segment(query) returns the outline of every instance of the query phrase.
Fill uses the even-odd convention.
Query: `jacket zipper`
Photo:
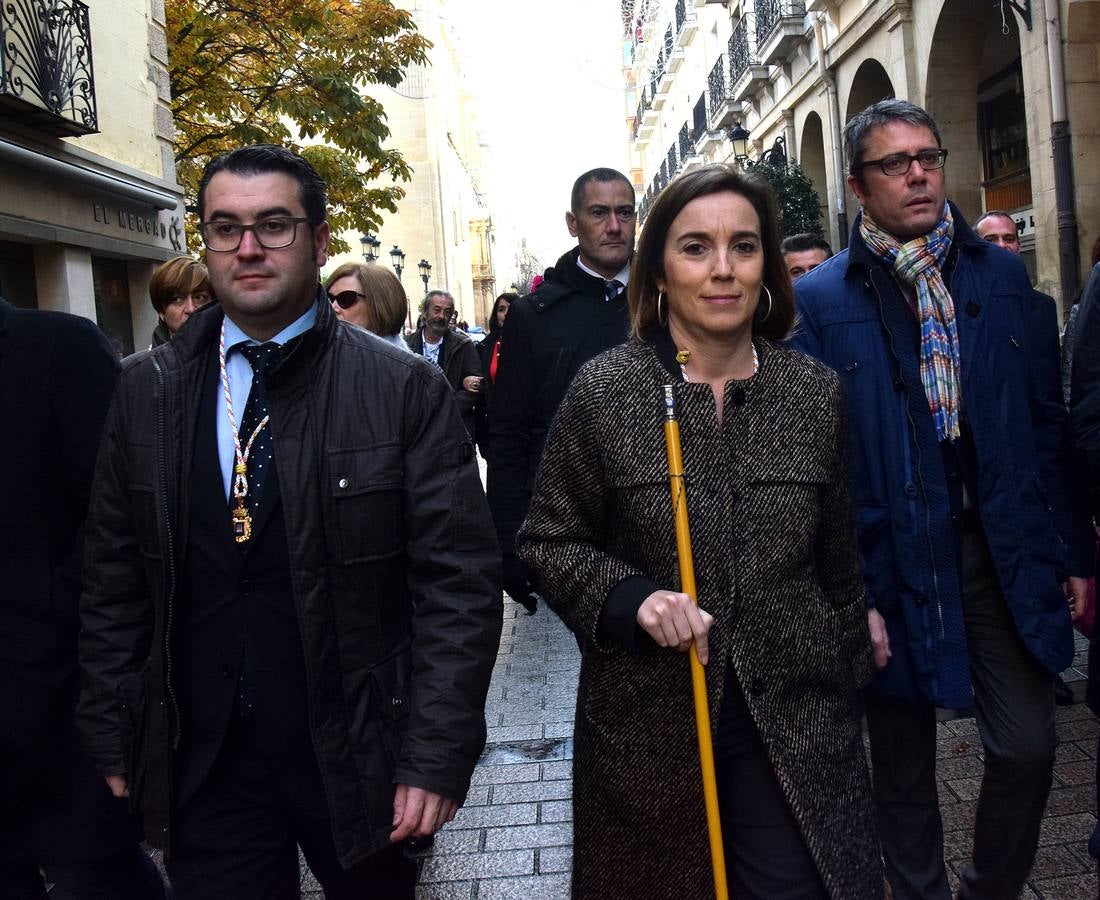
[[[935,595],[937,613],[939,621],[939,637],[942,641],[945,637],[942,603],[939,587],[936,559],[931,533],[926,486],[923,477],[923,456],[919,443],[914,440],[916,456],[916,470],[922,501],[925,539],[931,565],[932,589]],[[889,340],[890,351],[898,368],[899,378],[901,371],[901,362],[896,350],[894,336],[886,320],[883,297],[873,277],[869,274],[869,281],[878,301],[880,318]],[[909,442],[917,432],[907,398],[903,400],[909,432],[906,436],[906,450]]]
[[[158,359],[153,355],[152,360],[156,375],[156,392],[158,449],[157,462],[160,485],[158,508],[163,522],[166,544],[166,557],[168,577],[168,589],[166,593],[166,610],[163,649],[165,664],[165,690],[169,701],[173,732],[172,750],[178,750],[180,739],[180,729],[177,700],[173,688],[171,642],[176,584],[176,574],[173,530],[168,510],[168,473],[165,459],[166,435],[165,410],[165,389],[164,374]]]

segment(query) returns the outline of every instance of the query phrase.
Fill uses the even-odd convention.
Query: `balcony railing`
[[[720,56],[708,75],[708,91],[711,110],[716,110],[726,98],[725,59]]]
[[[662,161],[658,177],[658,191],[663,189],[668,184],[669,178],[669,169],[667,160]]]
[[[88,7],[79,0],[5,0],[0,6],[0,113],[58,135],[75,136],[96,132],[98,127]]]
[[[677,153],[677,146],[674,142],[669,148],[667,155],[667,169],[670,179],[676,175],[680,168]]]
[[[755,6],[757,45],[762,47],[784,18],[802,17],[806,14],[805,3],[800,0],[756,0]]]
[[[749,21],[748,16],[744,16],[736,25],[728,43],[729,79],[731,86],[751,67],[759,64],[756,57],[754,36],[750,36]]]
[[[678,132],[678,151],[681,164],[690,157],[696,154],[692,133],[693,132],[686,121]]]
[[[693,109],[693,137],[696,142],[707,132],[707,119],[706,92],[703,92],[700,96]]]

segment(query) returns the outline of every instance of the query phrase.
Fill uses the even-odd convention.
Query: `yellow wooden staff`
[[[704,669],[698,657],[694,640],[690,648],[690,660],[698,740],[716,900],[729,900],[717,791],[713,748]],[[672,385],[664,385],[664,395],[666,419],[664,424],[672,500],[675,518],[676,537],[681,589],[698,605],[683,474],[683,463],[679,428]]]

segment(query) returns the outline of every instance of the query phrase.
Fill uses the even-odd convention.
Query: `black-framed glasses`
[[[231,252],[239,248],[245,232],[251,231],[259,244],[265,249],[282,249],[295,241],[298,224],[309,223],[309,218],[274,216],[249,224],[220,220],[201,223],[200,230],[206,249],[216,252]]]
[[[348,290],[334,294],[327,291],[327,296],[330,302],[336,304],[342,309],[348,309],[355,305],[359,300],[366,300],[366,295],[353,290]]]
[[[909,171],[914,160],[918,162],[924,171],[938,170],[944,166],[948,152],[946,149],[925,149],[914,155],[900,153],[892,154],[879,159],[865,161],[856,166],[857,170],[876,165],[885,175],[893,177],[906,175]]]

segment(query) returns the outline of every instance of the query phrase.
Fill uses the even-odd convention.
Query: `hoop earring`
[[[761,283],[761,289],[766,293],[768,301],[768,305],[767,312],[757,320],[762,323],[767,320],[771,313],[773,305],[772,296],[766,284]]]
[[[663,291],[659,291],[656,307],[657,321],[658,325],[662,327],[667,327],[668,322],[667,317],[667,300]],[[662,321],[662,300],[664,300],[666,307],[664,318]]]

